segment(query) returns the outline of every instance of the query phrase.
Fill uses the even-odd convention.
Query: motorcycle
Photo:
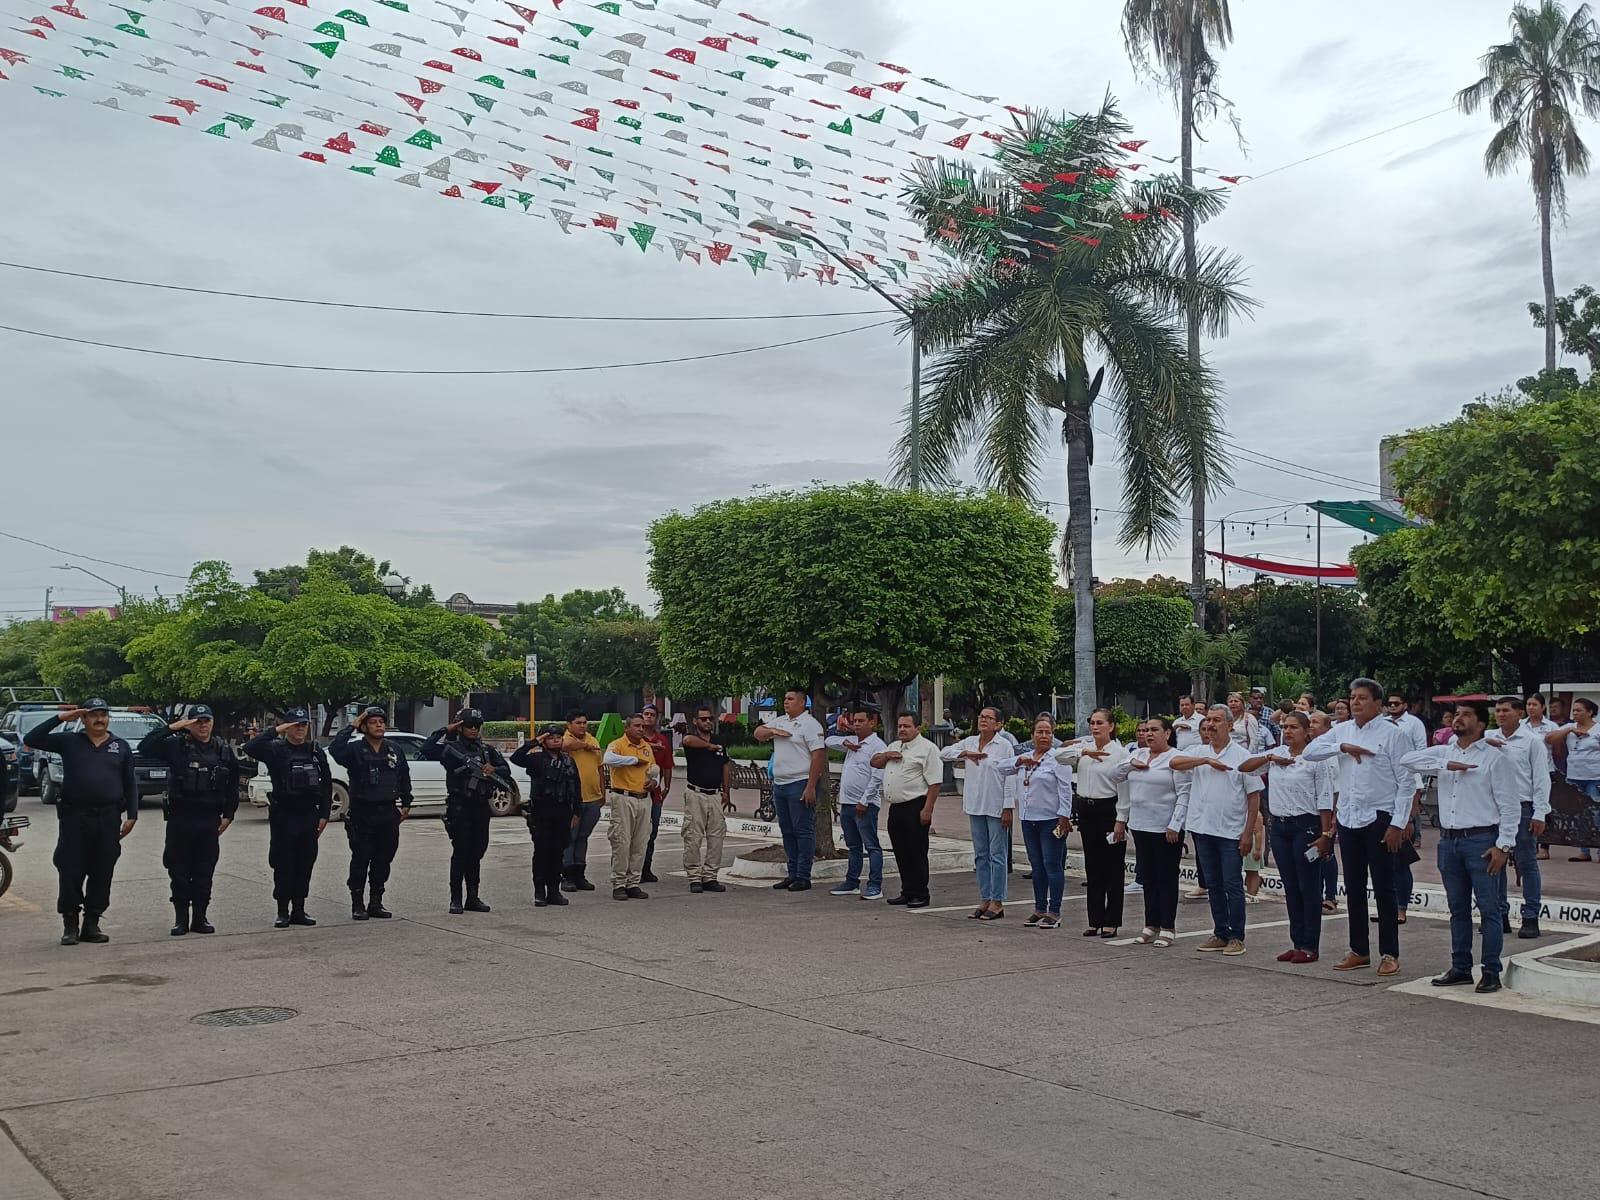
[[[0,896],[4,895],[11,885],[14,875],[14,869],[10,861],[9,855],[16,852],[23,844],[17,834],[31,823],[27,816],[10,815],[0,818]]]

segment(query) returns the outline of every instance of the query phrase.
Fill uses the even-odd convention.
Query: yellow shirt
[[[596,803],[603,800],[603,789],[601,771],[601,757],[599,744],[592,734],[584,734],[583,744],[592,748],[592,752],[583,752],[571,753],[580,779],[581,798],[584,803]],[[571,733],[566,733],[564,737],[572,737]]]
[[[611,788],[618,790],[645,792],[648,786],[647,771],[655,762],[653,747],[647,742],[641,742],[635,747],[624,734],[606,747],[608,753],[637,760],[637,766],[608,765]]]

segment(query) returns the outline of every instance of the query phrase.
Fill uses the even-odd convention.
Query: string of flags
[[[781,269],[786,278],[852,283],[808,237],[816,237],[893,294],[926,290],[948,274],[950,262],[901,208],[896,194],[917,162],[939,157],[981,165],[1026,112],[995,97],[961,92],[927,75],[722,6],[722,0],[539,0],[532,6],[497,0],[356,0],[357,8],[310,0],[165,0],[158,12],[87,0],[35,7],[26,0],[0,0],[0,81],[15,80],[39,94],[131,112],[171,125],[555,223],[562,232],[602,232],[618,245],[708,265],[740,260],[756,273]],[[1147,141],[1128,141],[1125,163],[1104,169],[1136,171],[1167,159],[1142,153]],[[792,227],[801,238],[760,226]]]

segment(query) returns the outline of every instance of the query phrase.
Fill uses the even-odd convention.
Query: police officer
[[[529,781],[525,817],[533,843],[532,867],[535,907],[566,906],[569,902],[561,890],[563,860],[568,841],[577,825],[582,804],[581,785],[577,763],[563,747],[564,731],[558,726],[544,729],[537,742],[529,740],[511,756],[511,764],[526,769]]]
[[[109,731],[109,707],[103,699],[91,699],[82,707],[64,711],[37,724],[24,735],[24,743],[31,748],[60,755],[63,775],[58,814],[58,842],[53,861],[59,874],[58,910],[63,920],[62,946],[109,942],[98,921],[108,907],[114,866],[120,854],[120,841],[133,831],[139,814],[137,783],[131,746]],[[56,732],[57,725],[81,719],[83,731]],[[119,827],[119,810],[126,814]]]
[[[431,734],[422,747],[422,757],[442,763],[446,773],[447,799],[445,826],[452,845],[450,868],[450,914],[491,911],[479,896],[481,861],[488,847],[491,816],[490,799],[496,790],[509,789],[510,769],[504,757],[482,739],[483,714],[477,709],[462,708],[453,722]],[[467,895],[463,904],[463,884]]]
[[[167,762],[169,772],[163,864],[169,872],[175,920],[169,934],[179,936],[192,932],[207,934],[215,932],[207,917],[221,834],[230,826],[237,809],[240,765],[233,748],[223,739],[214,737],[214,716],[209,705],[193,705],[188,716],[151,731],[141,741],[138,753]]]
[[[272,785],[269,797],[269,862],[274,874],[274,898],[278,906],[274,927],[280,929],[295,925],[314,926],[317,922],[304,911],[312,870],[318,854],[319,839],[331,816],[331,775],[324,751],[310,735],[309,714],[304,707],[295,707],[285,713],[283,722],[249,739],[242,753],[266,765]]]
[[[399,841],[399,824],[409,816],[413,795],[408,763],[403,753],[386,742],[386,712],[381,706],[368,706],[358,716],[354,724],[339,731],[328,750],[332,758],[347,769],[350,798],[345,824],[352,855],[349,878],[353,919],[390,918],[393,914],[383,907],[382,898]]]

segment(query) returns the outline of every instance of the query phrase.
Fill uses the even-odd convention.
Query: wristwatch
[[[1495,846],[1501,853],[1509,858],[1513,856],[1514,852],[1514,847],[1499,846]]]

